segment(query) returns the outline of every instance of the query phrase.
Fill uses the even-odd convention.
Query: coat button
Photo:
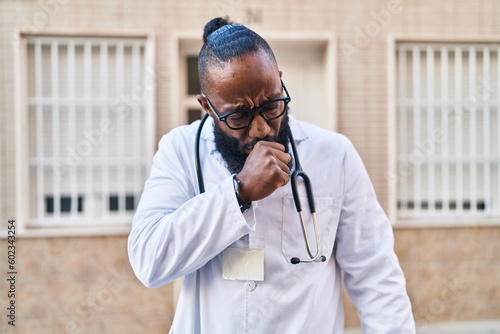
[[[255,290],[256,288],[256,283],[253,281],[246,281],[246,291],[251,292]]]

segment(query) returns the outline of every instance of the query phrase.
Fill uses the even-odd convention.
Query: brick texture
[[[337,38],[338,94],[338,129],[352,140],[363,158],[383,207],[388,208],[388,163],[387,38],[389,34],[447,36],[500,35],[500,2],[496,0],[418,0],[338,0],[287,1],[243,0],[186,1],[158,0],[143,1],[125,0],[98,1],[94,0],[69,1],[65,0],[2,0],[0,6],[0,227],[4,227],[7,219],[15,216],[15,180],[16,170],[14,55],[12,50],[13,32],[23,29],[34,33],[49,30],[65,32],[76,29],[89,32],[130,31],[150,31],[156,35],[156,68],[161,74],[156,93],[156,139],[172,128],[171,115],[180,111],[171,109],[172,88],[178,84],[172,78],[170,45],[174,31],[193,31],[201,33],[204,23],[216,15],[226,15],[259,31],[332,31]],[[172,290],[169,286],[157,292],[148,291],[135,281],[129,285],[124,295],[111,295],[112,301],[102,312],[78,312],[93,298],[106,298],[104,288],[113,278],[110,268],[128,268],[125,248],[126,236],[110,238],[82,238],[75,244],[75,239],[26,239],[22,241],[22,262],[32,264],[23,268],[27,274],[19,283],[25,305],[21,314],[23,321],[17,332],[63,333],[84,333],[89,332],[166,333],[173,314]],[[413,303],[416,320],[420,323],[443,321],[500,318],[500,308],[494,302],[500,295],[499,227],[479,228],[465,228],[396,230],[396,249],[408,279],[408,291]],[[355,309],[346,301],[346,325],[355,327],[358,323]],[[358,32],[368,29],[375,29],[361,47],[355,46]],[[45,254],[43,259],[52,269],[41,266],[36,257]],[[381,13],[391,12],[382,23],[377,26]],[[355,47],[351,53],[344,51],[347,44]],[[4,239],[0,244],[2,251],[6,248]],[[102,248],[106,253],[91,254]],[[7,332],[3,321],[0,332]]]

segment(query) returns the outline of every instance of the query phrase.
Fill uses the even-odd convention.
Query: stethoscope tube
[[[197,176],[198,182],[198,186],[200,194],[204,193],[205,191],[203,176],[201,168],[200,160],[199,147],[200,139],[203,126],[210,114],[206,113],[205,113],[201,120],[201,121],[197,130],[195,141],[195,165]]]
[[[299,158],[293,135],[291,130],[289,134],[290,144],[294,157],[295,169],[291,176],[291,184],[294,201],[301,225],[305,243],[310,259],[301,259],[297,257],[293,257],[290,261],[292,264],[296,264],[306,262],[322,262],[326,261],[326,257],[320,254],[321,252],[321,242],[316,218],[315,205],[311,182],[307,174],[303,170]],[[312,253],[302,212],[302,207],[297,185],[299,176],[303,179],[311,215],[312,218],[317,248],[316,255]]]
[[[298,188],[297,185],[298,177],[300,177],[304,180],[304,184],[306,188],[306,192],[310,209],[311,214],[315,212],[315,206],[311,184],[310,180],[308,176],[302,169],[296,147],[293,135],[290,130],[289,137],[290,141],[294,158],[295,169],[291,176],[291,181],[292,191],[297,212],[302,212],[301,202],[299,198]]]

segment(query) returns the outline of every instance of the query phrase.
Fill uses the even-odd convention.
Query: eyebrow
[[[229,106],[231,107],[227,108],[231,110],[229,112],[237,111],[241,110],[246,111],[244,110],[249,110],[260,107],[270,102],[280,99],[285,97],[281,96],[282,92],[281,90],[279,93],[275,94],[273,94],[261,104],[253,108],[246,107],[242,107],[234,106],[236,107]]]

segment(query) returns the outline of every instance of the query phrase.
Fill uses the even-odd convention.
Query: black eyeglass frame
[[[250,109],[241,109],[233,111],[221,116],[219,112],[212,104],[208,97],[205,94],[205,97],[211,109],[216,115],[220,121],[224,122],[230,129],[235,130],[240,130],[248,128],[252,123],[257,111],[264,120],[269,121],[277,119],[283,116],[287,110],[287,106],[291,99],[288,91],[283,81],[281,79],[281,84],[286,94],[286,97],[271,100],[266,102],[260,106]],[[238,113],[250,113],[249,121],[247,125],[242,127],[233,127],[228,124],[227,119],[228,117]],[[285,104],[282,112],[278,115],[270,118],[265,116],[263,110],[266,106],[272,103],[280,102],[282,100]]]

